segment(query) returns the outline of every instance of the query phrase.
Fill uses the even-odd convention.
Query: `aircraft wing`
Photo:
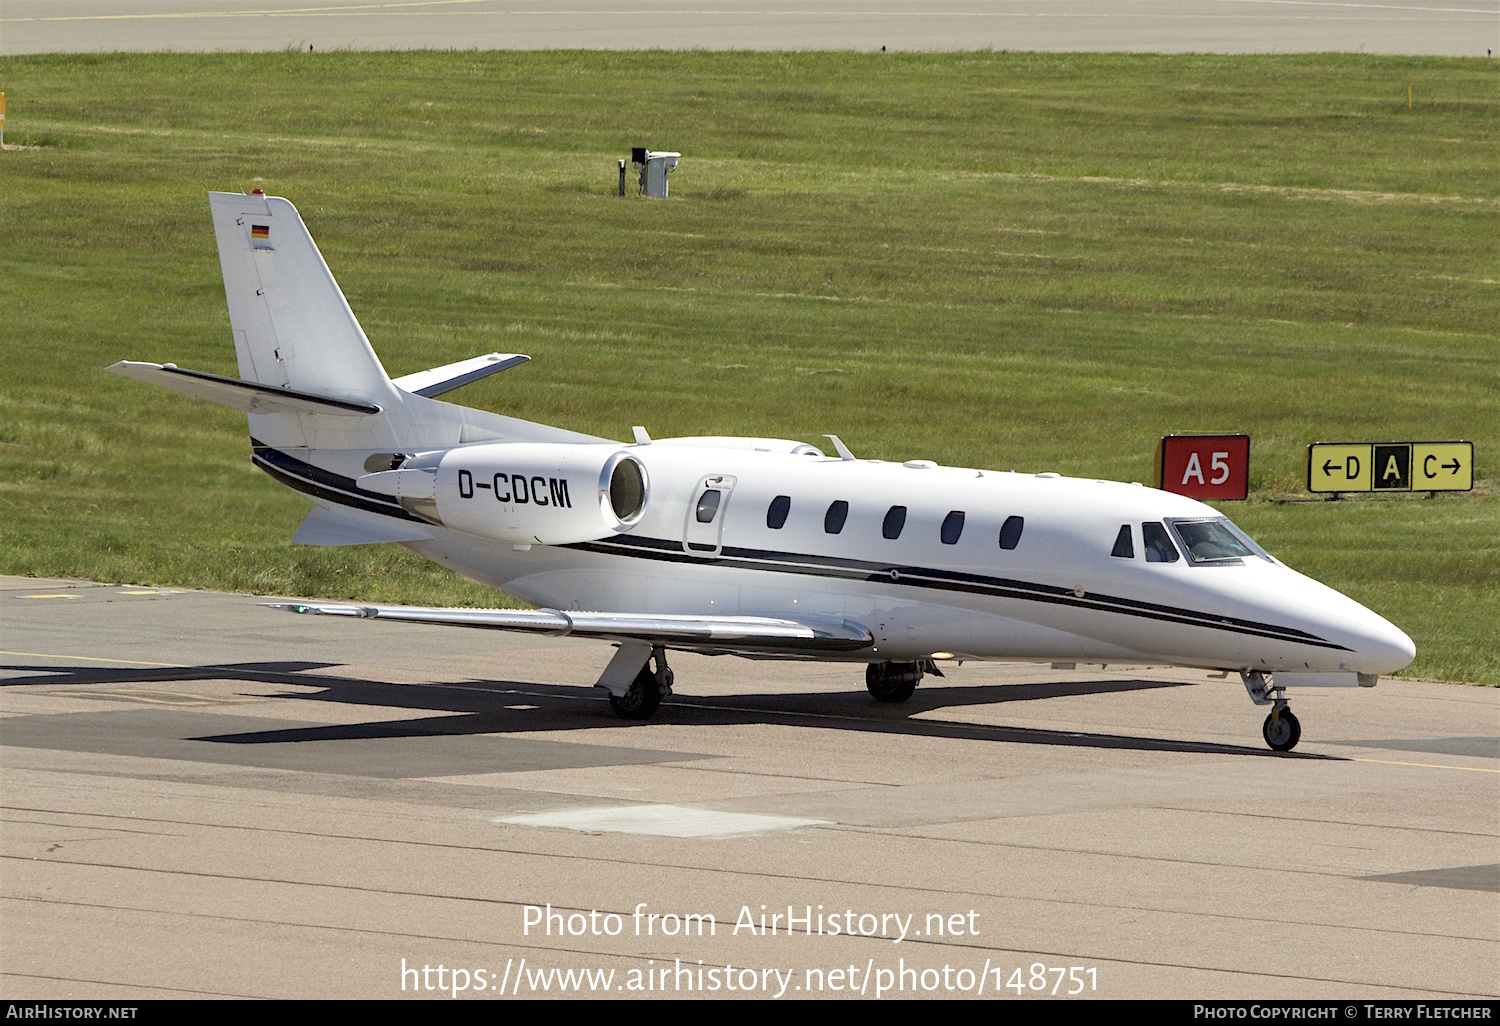
[[[557,636],[577,636],[608,640],[641,641],[695,651],[756,653],[853,652],[873,644],[872,634],[861,625],[845,621],[802,621],[758,616],[699,616],[536,610],[510,610],[357,605],[312,603],[266,603],[269,607],[302,614],[340,616],[487,629],[510,630]]]

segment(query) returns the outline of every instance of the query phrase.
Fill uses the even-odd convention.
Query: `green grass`
[[[260,187],[296,202],[393,375],[495,350],[529,352],[535,361],[455,394],[459,401],[617,438],[642,422],[658,437],[681,433],[840,434],[858,454],[1147,481],[1157,438],[1167,432],[1247,430],[1252,436],[1252,501],[1224,508],[1280,557],[1389,616],[1418,642],[1412,675],[1500,684],[1500,188],[1500,73],[1495,62],[1326,55],[1271,57],[979,54],[408,53],[114,55],[0,58],[10,118],[0,189],[0,572],[419,602],[493,604],[495,595],[393,547],[309,551],[287,542],[309,504],[252,469],[241,416],[102,373],[121,357],[236,373],[204,191]],[[1298,504],[1302,451],[1313,439],[1473,439],[1480,478],[1473,496]],[[685,152],[666,203],[615,197],[615,160],[642,143]]]

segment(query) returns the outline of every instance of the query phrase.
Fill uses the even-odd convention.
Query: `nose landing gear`
[[[1269,747],[1278,752],[1292,751],[1300,739],[1301,733],[1300,723],[1289,707],[1284,688],[1276,686],[1273,678],[1269,680],[1260,670],[1247,670],[1241,672],[1242,679],[1253,702],[1257,705],[1271,705],[1272,709],[1263,723],[1263,736]]]

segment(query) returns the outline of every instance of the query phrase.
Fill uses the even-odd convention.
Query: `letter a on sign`
[[[1410,474],[1412,447],[1411,443],[1390,443],[1373,445],[1373,456],[1375,475],[1371,486],[1375,490],[1410,490],[1411,486]]]
[[[1244,500],[1248,493],[1249,435],[1238,434],[1205,436],[1175,435],[1164,437],[1158,449],[1155,474],[1157,486],[1164,490],[1200,499]]]

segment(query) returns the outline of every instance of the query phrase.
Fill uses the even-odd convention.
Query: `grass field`
[[[10,117],[0,185],[0,572],[430,603],[495,604],[495,595],[392,547],[310,550],[287,543],[309,504],[251,468],[242,416],[101,372],[122,357],[236,373],[205,190],[263,188],[297,203],[388,369],[395,375],[494,350],[528,352],[534,362],[454,394],[457,401],[623,439],[640,422],[655,435],[752,432],[813,440],[835,431],[860,455],[1147,481],[1157,438],[1167,432],[1247,430],[1252,436],[1252,501],[1223,508],[1278,556],[1384,613],[1417,640],[1413,675],[1500,685],[1500,63],[1486,61],[1328,56],[1242,57],[993,54],[412,53],[109,56],[0,58]],[[1472,438],[1480,461],[1473,496],[1300,503],[1301,453],[1310,440]],[[668,202],[617,198],[615,164],[635,144],[684,151]]]

